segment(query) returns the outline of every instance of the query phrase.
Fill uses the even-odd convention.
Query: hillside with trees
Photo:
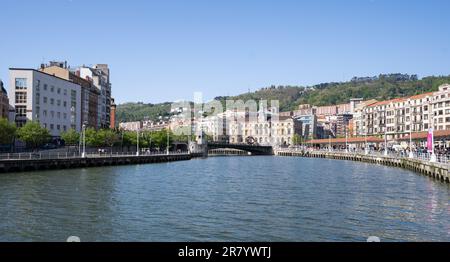
[[[359,98],[385,100],[394,98],[414,95],[438,90],[439,86],[445,83],[450,83],[450,76],[433,76],[420,79],[415,75],[401,74],[387,74],[371,77],[355,77],[347,82],[338,82],[324,83],[312,86],[305,87],[301,86],[274,86],[263,88],[255,92],[251,92],[235,96],[223,97],[216,97],[216,100],[223,101],[230,99],[235,100],[239,99],[246,101],[251,99],[258,100],[279,100],[281,111],[295,110],[299,104],[309,104],[317,106],[340,104],[349,102],[349,98]],[[160,116],[170,116],[170,103],[156,104],[128,103],[118,106],[118,120],[122,122],[127,121],[142,120],[145,118],[155,120]]]

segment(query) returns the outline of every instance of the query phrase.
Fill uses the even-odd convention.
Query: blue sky
[[[66,60],[72,65],[108,63],[112,71],[113,95],[119,103],[131,101],[155,102],[172,101],[179,99],[193,99],[193,92],[201,91],[207,99],[222,95],[234,95],[272,85],[309,85],[331,81],[343,81],[355,76],[370,76],[382,73],[408,73],[421,75],[450,75],[450,1],[364,0],[314,0],[309,1],[267,0],[188,1],[110,0],[2,0],[0,11],[0,78],[7,82],[8,67],[38,67],[40,63],[50,60]]]

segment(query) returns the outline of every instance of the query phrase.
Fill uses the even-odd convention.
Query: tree
[[[302,141],[302,139],[300,135],[298,134],[294,134],[293,139],[292,138],[293,145],[300,145]]]
[[[49,132],[46,128],[41,127],[39,123],[30,121],[31,122],[27,122],[24,126],[19,129],[17,133],[20,140],[24,141],[27,145],[29,147],[33,149],[35,149],[41,146],[50,140],[51,136]]]
[[[9,123],[8,119],[0,118],[0,144],[9,144],[13,143],[13,140],[16,134],[16,126],[13,124]]]
[[[93,147],[97,147],[101,146],[101,141],[99,141],[96,130],[92,128],[87,128],[85,131],[85,135],[86,143],[87,145]]]
[[[80,136],[81,135],[74,130],[75,129],[71,129],[66,132],[62,132],[61,134],[61,138],[65,141],[66,145],[77,145],[79,142]]]
[[[115,143],[116,143],[119,141],[117,133],[113,130],[109,129],[102,129],[97,132],[97,137],[98,143],[102,146],[113,147]]]

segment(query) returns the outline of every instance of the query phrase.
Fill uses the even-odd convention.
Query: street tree
[[[70,129],[70,130],[61,133],[61,138],[65,141],[66,145],[77,145],[79,142],[80,138],[80,134],[75,131],[74,129]]]
[[[41,146],[48,142],[50,140],[51,136],[49,132],[46,128],[41,127],[41,126],[38,122],[30,121],[31,122],[27,122],[24,126],[19,129],[17,133],[19,139],[26,143],[27,147],[29,147],[33,149],[36,149]]]
[[[4,118],[0,118],[0,144],[12,144],[16,134],[16,126],[8,121],[8,120]]]

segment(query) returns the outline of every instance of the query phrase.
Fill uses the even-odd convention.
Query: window
[[[53,86],[52,85],[50,91],[53,92],[54,92],[55,87]]]
[[[35,101],[36,105],[39,105],[40,103],[40,93],[36,93],[35,96]]]
[[[54,99],[52,97],[50,100],[50,104],[53,105],[54,105]]]
[[[44,96],[43,99],[43,103],[46,104],[47,104],[47,102],[48,98]]]
[[[16,116],[21,117],[26,117],[26,106],[16,106]]]
[[[15,97],[15,102],[16,104],[20,104],[27,103],[27,93],[25,92],[16,92]]]
[[[57,88],[57,94],[60,94],[61,93],[61,89],[59,88]]]
[[[53,130],[54,128],[54,124],[50,124],[50,129]]]
[[[44,84],[44,90],[46,91],[48,86],[46,85],[48,84]]]
[[[57,130],[60,130],[60,125],[57,125]]]
[[[21,90],[27,89],[27,78],[16,78],[15,81],[15,88]]]
[[[64,108],[65,107],[67,107],[67,102],[65,100],[63,103]]]
[[[57,100],[57,106],[61,106],[61,100]]]
[[[46,117],[47,117],[47,110],[43,110],[43,116]]]
[[[61,117],[61,113],[59,112],[57,112],[57,118],[60,119]]]

